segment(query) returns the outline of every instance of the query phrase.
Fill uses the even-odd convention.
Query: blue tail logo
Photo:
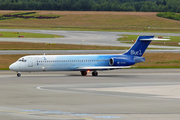
[[[155,37],[153,36],[139,36],[136,41],[134,45],[125,53],[123,54],[126,55],[130,55],[137,56],[141,57],[144,53],[148,46],[151,42],[152,40],[150,39]],[[151,40],[148,40],[149,39]]]

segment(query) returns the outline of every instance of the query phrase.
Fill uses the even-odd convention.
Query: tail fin
[[[153,39],[154,40],[170,40],[168,39],[164,39],[154,38],[154,36],[139,36],[136,41],[134,45],[125,53],[123,54],[126,55],[130,55],[137,56],[141,57],[144,53],[147,48]]]

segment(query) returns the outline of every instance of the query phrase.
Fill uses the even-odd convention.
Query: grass
[[[63,36],[48,34],[43,34],[37,33],[33,33],[19,32],[1,32],[0,30],[0,37],[14,38],[18,38],[20,36],[24,36],[24,38],[54,38],[59,37],[57,38],[63,37]]]
[[[126,43],[130,42],[134,42],[138,37],[138,35],[120,35],[123,36],[123,37],[118,38],[118,41],[124,42],[128,42]]]
[[[134,65],[138,67],[134,67],[137,68],[180,68],[180,53],[146,53],[142,56],[146,58],[146,61],[142,63],[138,63]],[[21,57],[26,55],[0,55],[0,70],[8,70],[9,65],[18,60]]]
[[[1,64],[0,64],[0,70],[9,70],[9,65],[18,60],[20,57],[22,57],[22,55],[0,55],[0,62]],[[25,56],[23,55],[23,56]]]
[[[35,43],[19,42],[0,42],[0,50],[126,50],[130,48],[126,47],[122,47],[106,46],[100,46],[84,45],[80,45],[64,44],[53,44],[51,45],[43,43]]]
[[[20,28],[39,29],[43,29],[64,30],[83,30],[110,31],[129,31],[160,32],[180,32],[180,22],[178,21],[162,18],[156,16],[157,12],[109,12],[89,11],[25,11],[27,12],[38,12],[34,15],[57,15],[62,17],[55,19],[40,20],[36,19],[16,19],[2,20],[0,23],[0,27],[3,28]],[[1,11],[0,12],[1,12],[7,13],[6,14],[18,11]],[[150,28],[146,27],[150,25]],[[25,12],[23,11],[19,11],[18,12]]]
[[[180,68],[180,53],[146,53],[142,56],[146,58],[146,61],[143,63],[139,63],[134,66],[139,66],[136,68]]]

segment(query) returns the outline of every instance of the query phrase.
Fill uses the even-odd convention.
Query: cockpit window
[[[23,59],[25,58],[21,58],[17,61],[22,62],[26,62],[28,60]]]

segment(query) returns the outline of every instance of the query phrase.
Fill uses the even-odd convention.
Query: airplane
[[[92,71],[92,76],[98,76],[98,72],[96,71],[112,70],[126,68],[130,68],[132,64],[133,65],[137,63],[144,62],[146,58],[142,57],[142,56],[145,51],[152,40],[170,40],[168,39],[157,38],[153,36],[139,36],[134,44],[129,50],[122,54],[94,55],[44,55],[33,55],[21,57],[21,58],[9,66],[9,69],[17,72],[17,77],[21,77],[21,72],[31,72],[52,71],[80,71],[82,76],[86,76],[88,71]]]

